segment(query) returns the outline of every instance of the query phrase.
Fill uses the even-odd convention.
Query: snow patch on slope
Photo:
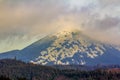
[[[71,61],[68,60],[65,58],[71,58],[75,56],[76,53],[80,53],[79,57],[78,55],[79,59],[77,62],[76,58],[72,59],[73,63],[74,63],[75,60],[77,64],[79,64],[83,65],[87,63],[84,61],[84,57],[87,56],[89,58],[93,59],[104,54],[105,49],[102,44],[91,43],[89,40],[85,40],[83,36],[79,33],[81,32],[68,32],[64,31],[53,35],[54,36],[58,37],[57,38],[49,47],[44,50],[40,52],[40,56],[33,61],[30,61],[35,64],[40,64],[44,65],[49,64],[50,61],[53,64],[71,64]],[[66,61],[64,61],[65,59],[66,59]]]

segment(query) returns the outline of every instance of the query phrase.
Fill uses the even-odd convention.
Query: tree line
[[[106,69],[97,69],[88,71],[71,69],[58,69],[53,67],[47,66],[37,65],[29,63],[25,63],[21,61],[19,61],[12,59],[3,59],[5,60],[0,60],[0,80],[120,80],[120,69],[114,68],[108,69],[110,68]]]

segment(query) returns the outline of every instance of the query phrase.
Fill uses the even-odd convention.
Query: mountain
[[[0,59],[4,59],[9,58],[13,59],[19,54],[19,50],[15,50],[11,51],[3,53],[0,54]]]
[[[100,64],[105,65],[116,64],[120,64],[119,62],[120,60],[120,50],[117,48],[111,45],[99,42],[88,37],[80,32],[81,31],[75,30],[66,30],[64,31],[58,32],[47,36],[41,39],[25,48],[19,51],[16,51],[15,54],[13,50],[12,52],[14,53],[8,52],[9,53],[0,54],[0,57],[1,59],[6,58],[13,58],[13,56],[20,60],[27,62],[31,62],[35,64],[50,65],[95,65]],[[4,56],[3,58],[4,54],[6,54],[5,57]]]

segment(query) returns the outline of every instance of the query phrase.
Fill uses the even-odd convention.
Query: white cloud
[[[18,49],[22,48],[31,43],[32,42],[33,42],[37,39],[32,39],[33,38],[40,35],[41,36],[48,34],[60,27],[65,28],[70,26],[79,28],[78,27],[86,34],[94,38],[94,36],[96,36],[95,39],[103,41],[108,41],[108,39],[110,43],[116,44],[120,44],[118,41],[120,41],[120,37],[119,30],[118,31],[120,25],[119,23],[120,17],[119,13],[120,13],[119,7],[120,3],[119,0],[68,0],[33,0],[1,0],[0,3],[0,44],[4,45],[4,48],[7,48],[7,50],[16,49],[15,45],[18,45]],[[26,42],[30,40],[31,39],[31,41],[29,43],[25,44]],[[0,48],[1,51],[4,51],[2,46],[2,48]],[[12,48],[8,48],[12,45],[14,46]],[[3,41],[3,40],[7,40],[8,41]],[[24,38],[25,36],[26,38],[26,39]],[[113,34],[116,33],[115,35]],[[20,39],[15,39],[18,38]],[[6,44],[9,43],[11,44]]]

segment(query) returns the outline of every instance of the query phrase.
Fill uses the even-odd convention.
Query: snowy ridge
[[[86,41],[87,37],[82,35],[79,31],[75,31],[71,32],[67,31],[62,31],[64,32],[60,32],[54,35],[54,36],[58,37],[57,38],[49,47],[44,50],[40,52],[40,56],[39,56],[33,61],[31,61],[32,63],[37,64],[47,65],[48,64],[53,64],[68,65],[72,64],[85,65],[87,63],[84,58],[89,58],[93,59],[97,57],[102,56],[106,50],[104,46],[102,45],[104,44],[91,42],[91,40],[87,40]],[[79,54],[76,56],[80,59],[77,59],[75,56],[78,52]],[[71,60],[67,59],[65,58],[71,58]]]
[[[20,60],[27,62],[30,62],[35,64],[50,65],[89,65],[106,64],[104,65],[113,64],[120,64],[119,62],[120,60],[120,50],[110,45],[104,44],[100,42],[93,40],[81,33],[80,31],[76,30],[66,30],[68,31],[64,31],[56,33],[55,34],[49,35],[41,39],[25,48],[21,50],[15,54],[15,57]],[[1,55],[0,53],[0,59],[4,58],[13,58],[14,56],[14,54],[9,53],[9,57],[8,54],[4,55]],[[12,57],[11,56],[12,54]]]

